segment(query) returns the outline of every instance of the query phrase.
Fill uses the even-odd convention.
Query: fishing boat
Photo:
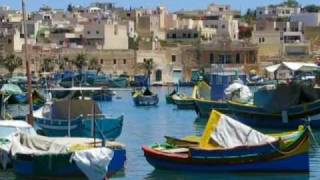
[[[182,94],[176,94],[172,95],[172,100],[173,100],[175,105],[176,105],[178,109],[193,110],[195,108],[194,99],[195,98]]]
[[[24,121],[12,120],[1,120],[0,123],[0,143],[0,163],[2,167],[5,171],[8,167],[11,167],[12,163],[10,154],[10,150],[12,138],[15,134],[22,132],[23,132],[30,135],[35,135],[37,134],[35,130],[31,125]]]
[[[158,104],[159,100],[158,95],[150,91],[149,88],[146,88],[146,90],[142,91],[139,90],[132,93],[133,100],[135,105],[138,106],[156,106]]]
[[[305,123],[306,119],[309,119],[311,127],[316,128],[320,128],[320,109],[319,90],[307,85],[292,83],[294,84],[278,84],[275,88],[269,89],[262,89],[256,92],[254,96],[254,100],[253,104],[246,104],[230,101],[228,101],[228,108],[235,118],[240,121],[244,123],[252,126],[265,127],[280,128],[281,127],[294,128]]]
[[[100,91],[94,91],[92,95],[91,96],[93,100],[98,101],[112,101],[112,96],[113,98],[114,92],[111,90],[107,89],[103,89]]]
[[[123,123],[123,116],[115,117],[107,116],[102,113],[97,104],[93,101],[89,99],[67,99],[65,100],[57,100],[53,102],[49,102],[38,110],[33,113],[36,123],[48,136],[60,136],[83,137],[92,137],[105,138],[110,140],[114,140],[121,134]],[[93,121],[97,122],[96,123],[96,131],[94,130],[94,126]]]
[[[233,80],[240,78],[243,82],[246,78],[245,74],[242,74],[238,72],[240,70],[234,70],[230,71],[224,70],[227,72],[216,72],[211,74],[210,81],[210,85],[208,84],[204,81],[200,81],[200,82],[196,84],[197,92],[198,92],[197,96],[194,101],[195,103],[195,109],[199,117],[207,119],[210,115],[210,114],[213,109],[224,113],[229,113],[226,98],[224,91],[230,84],[232,84]]]
[[[212,111],[211,115],[202,136],[196,140],[192,141],[186,140],[179,140],[171,138],[171,144],[166,143],[149,146],[142,146],[147,161],[156,168],[184,171],[215,172],[215,173],[228,172],[283,172],[309,172],[309,132],[307,127],[300,126],[298,130],[286,133],[282,133],[277,135],[267,135],[253,129],[227,116],[216,111]]]
[[[166,95],[166,103],[169,104],[174,104],[174,101],[172,97],[173,97],[173,95],[177,94],[177,91],[174,89],[172,92]]]
[[[124,77],[120,77],[122,76],[118,77],[115,77],[110,80],[110,86],[114,88],[126,88],[128,85],[128,78]]]
[[[103,179],[107,176],[110,176],[118,171],[123,169],[126,159],[126,152],[124,146],[118,143],[108,143],[105,145],[101,145],[101,140],[94,141],[94,139],[86,138],[69,138],[65,137],[61,138],[52,138],[41,136],[32,136],[24,134],[20,134],[12,139],[11,153],[13,158],[13,169],[16,175],[26,178],[46,179],[51,178],[67,178],[86,177],[89,179]]]
[[[213,110],[217,110],[217,111],[225,113],[229,113],[228,104],[226,101],[216,101],[205,99],[200,99],[196,98],[194,101],[196,109],[195,107],[195,109],[197,113],[200,118],[207,118],[210,116],[210,112]]]
[[[1,111],[2,116],[9,119],[24,120],[28,112],[28,102],[27,93],[23,92],[19,86],[14,84],[4,84],[1,89],[2,102],[2,106]],[[33,102],[33,110],[37,109],[44,104],[45,100],[45,99],[37,90],[33,90],[32,92]]]

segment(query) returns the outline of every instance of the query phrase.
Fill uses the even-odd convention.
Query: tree
[[[55,60],[51,58],[45,58],[43,61],[42,66],[41,64],[42,68],[41,68],[43,72],[52,72],[54,70],[55,66]]]
[[[91,58],[88,65],[88,69],[91,70],[96,70],[97,71],[97,75],[101,70],[102,66],[101,65],[96,58],[92,58],[92,60]]]
[[[146,59],[143,64],[144,67],[147,72],[148,84],[149,86],[150,84],[150,77],[152,72],[153,66],[153,59],[152,58],[150,59]]]
[[[80,54],[79,53],[73,61],[72,60],[73,65],[77,68],[80,73],[82,72],[84,66],[85,67],[87,65],[87,61],[86,57],[87,58],[85,54],[81,53]]]
[[[72,5],[73,4],[69,4],[67,8],[68,13],[69,12],[73,12],[73,8],[74,9]]]
[[[313,13],[320,12],[320,6],[319,6],[312,4],[313,5],[308,5],[304,7],[304,11],[311,13]]]
[[[11,77],[12,75],[15,70],[16,69],[21,66],[22,66],[22,59],[19,57],[13,54],[10,54],[3,58],[0,58],[1,63],[0,64],[9,71],[10,75]]]
[[[299,5],[299,3],[295,0],[287,0],[285,1],[281,4],[289,7],[298,7]]]
[[[256,11],[255,10],[253,11],[249,8],[244,16],[242,16],[243,20],[250,24],[253,23],[251,22],[256,20]]]
[[[73,65],[76,66],[77,70],[78,69],[80,77],[80,81],[81,83],[83,79],[82,77],[82,73],[83,67],[87,66],[87,58],[85,54],[81,53],[79,54],[78,54],[74,60],[72,62]]]

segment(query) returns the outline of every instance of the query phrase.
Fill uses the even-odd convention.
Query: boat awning
[[[272,73],[276,71],[282,67],[285,67],[289,69],[289,70],[296,71],[314,71],[319,69],[319,68],[316,64],[312,63],[308,63],[294,62],[283,62],[280,64],[272,65],[265,68],[268,72]]]
[[[200,148],[224,148],[228,149],[229,148],[233,148],[243,146],[253,146],[262,145],[274,142],[278,140],[278,139],[268,135],[262,133],[240,122],[235,120],[230,117],[213,110],[207,124],[200,141]]]
[[[280,66],[280,64],[275,64],[277,65],[272,65],[265,68],[267,72],[268,71],[270,73],[272,73],[276,71]]]
[[[60,87],[62,88],[58,87],[60,88],[52,88],[48,90],[53,91],[97,91],[105,89],[102,87],[78,87],[66,88]]]
[[[18,85],[12,84],[4,84],[1,89],[1,91],[0,89],[1,93],[11,95],[15,95],[24,94],[20,87]]]

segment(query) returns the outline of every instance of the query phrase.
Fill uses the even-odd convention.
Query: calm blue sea
[[[165,95],[169,89],[162,87],[153,89],[158,92],[161,101],[157,107],[135,107],[132,100],[130,91],[117,91],[117,96],[121,97],[121,99],[116,98],[111,102],[100,103],[104,113],[116,116],[121,114],[125,115],[125,119],[122,134],[117,140],[126,145],[127,153],[127,162],[125,170],[112,178],[117,179],[140,180],[138,179],[158,180],[186,180],[213,179],[217,180],[224,179],[247,180],[253,179],[262,180],[282,180],[320,179],[320,148],[312,148],[310,163],[311,173],[246,173],[218,173],[220,174],[206,173],[180,172],[163,170],[155,170],[152,166],[148,164],[143,155],[141,148],[142,145],[147,145],[164,141],[164,136],[167,135],[181,137],[192,134],[200,135],[204,128],[204,121],[196,121],[196,112],[188,110],[177,110],[174,105],[167,105],[165,101]],[[16,179],[12,172],[0,173],[0,179]],[[180,89],[191,94],[191,88]],[[320,142],[320,132],[315,132]]]

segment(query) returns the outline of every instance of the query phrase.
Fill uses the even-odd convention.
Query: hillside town
[[[191,0],[185,1],[160,0],[170,6],[156,5],[156,1],[146,0],[141,1],[154,8],[134,7],[138,1],[123,1],[128,8],[121,7],[114,3],[77,0],[81,5],[67,3],[72,1],[43,1],[65,9],[57,9],[48,5],[31,4],[40,0],[26,0],[12,1],[4,0],[16,9],[0,4],[0,179],[87,179],[91,180],[124,179],[170,180],[233,179],[273,180],[278,179],[320,179],[320,5],[308,4],[302,0],[278,0],[277,4],[255,7],[254,3],[262,5],[262,0],[250,4],[244,0],[245,9],[236,9],[237,0],[231,0],[229,4],[206,3],[201,1],[205,8],[172,10],[170,8],[184,8],[193,7]]]
[[[21,63],[16,63],[13,69],[14,73],[25,73],[24,50],[25,42],[23,37],[27,36],[27,46],[32,74],[36,76],[44,72],[53,72],[67,70],[74,70],[73,60],[82,56],[84,69],[95,70],[106,74],[134,76],[145,73],[142,64],[151,59],[153,63],[151,78],[152,83],[165,84],[180,81],[190,81],[194,73],[201,71],[210,72],[218,66],[243,68],[246,72],[253,70],[263,74],[263,67],[284,61],[305,62],[316,62],[320,56],[320,7],[315,5],[302,6],[296,1],[289,0],[282,3],[259,7],[242,12],[229,5],[211,3],[206,9],[170,12],[165,6],[159,6],[152,9],[138,8],[125,9],[114,3],[93,3],[86,7],[71,4],[65,9],[58,9],[44,5],[37,11],[27,12],[26,31],[24,31],[22,23],[23,15],[21,10],[14,10],[7,6],[0,6],[0,54],[4,62],[18,62],[14,59],[22,59]],[[1,70],[2,74],[13,71],[4,66]]]

